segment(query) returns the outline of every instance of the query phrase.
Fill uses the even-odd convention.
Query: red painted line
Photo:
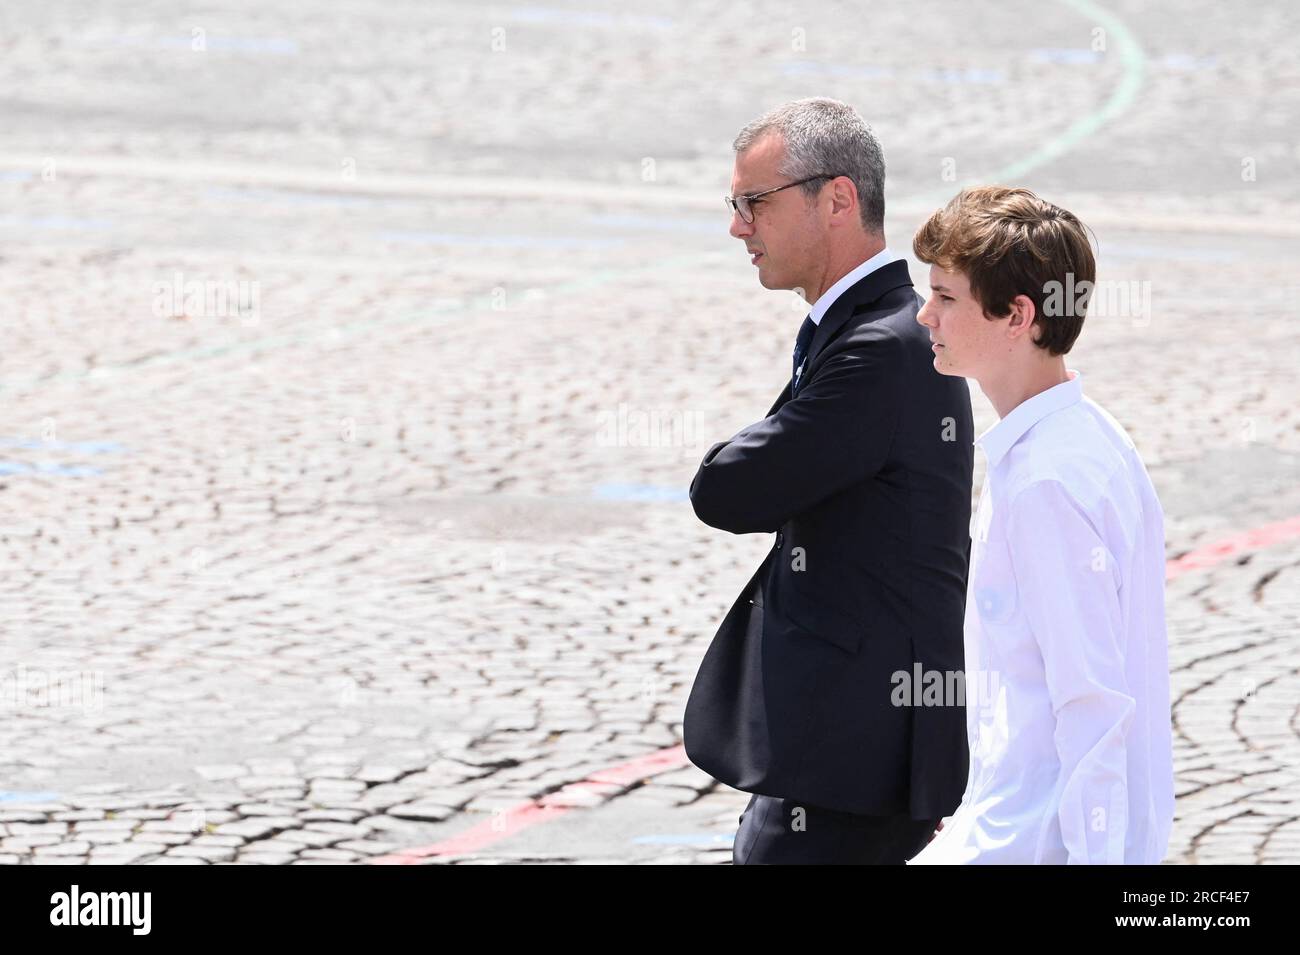
[[[578,807],[566,804],[566,797],[588,792],[603,793],[625,789],[639,781],[689,764],[683,745],[678,744],[594,773],[551,794],[513,806],[461,834],[431,845],[406,849],[370,860],[371,865],[403,865],[418,864],[429,857],[472,853],[533,826],[548,822]],[[1264,525],[1194,549],[1165,565],[1168,580],[1190,572],[1207,568],[1241,555],[1300,537],[1300,514],[1289,519]]]
[[[1269,547],[1300,536],[1300,515],[1285,520],[1263,525],[1195,549],[1175,560],[1167,562],[1167,579],[1173,579],[1191,571],[1207,568],[1245,553]]]
[[[468,854],[571,811],[575,806],[565,804],[566,798],[589,793],[606,794],[624,789],[641,780],[678,768],[689,763],[682,743],[671,746],[596,772],[551,794],[510,807],[462,833],[431,845],[406,849],[370,860],[368,864],[385,865],[411,865],[433,856]]]

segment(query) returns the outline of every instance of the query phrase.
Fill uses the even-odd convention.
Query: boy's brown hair
[[[1035,303],[1036,344],[1055,356],[1067,353],[1079,335],[1095,280],[1095,259],[1082,222],[1070,212],[1043,200],[1028,189],[997,186],[982,186],[962,190],[945,207],[935,212],[917,231],[912,246],[919,261],[968,276],[972,294],[990,320],[1008,316],[1013,298],[1023,293]]]

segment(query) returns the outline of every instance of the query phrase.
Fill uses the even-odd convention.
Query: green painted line
[[[963,187],[991,184],[1010,184],[1066,153],[1128,110],[1135,101],[1145,79],[1147,59],[1135,36],[1119,18],[1099,5],[1085,0],[1058,0],[1082,16],[1091,20],[1106,31],[1107,52],[1116,48],[1122,65],[1122,74],[1116,89],[1102,106],[1079,119],[1026,156],[1016,160],[990,174],[964,180],[950,187],[931,190],[900,200],[905,203],[931,203],[937,208],[943,205]]]
[[[1107,43],[1115,42],[1124,69],[1118,87],[1100,108],[1085,116],[1027,156],[997,171],[992,177],[966,181],[966,185],[1014,180],[1062,155],[1129,109],[1144,82],[1146,57],[1134,35],[1116,15],[1089,0],[1059,0],[1080,15],[1090,19],[1106,31]],[[455,304],[377,320],[358,320],[328,328],[270,336],[250,341],[184,349],[136,362],[32,379],[8,379],[0,383],[0,393],[15,387],[54,384],[102,378],[147,367],[214,358],[232,354],[260,352],[385,328],[437,319],[448,320],[491,308],[490,296],[478,296],[468,305]],[[563,282],[546,290],[548,297],[577,293],[602,286],[635,274],[667,269],[698,262],[698,254],[678,256],[647,266],[605,270]],[[922,201],[928,196],[940,196],[936,191],[902,199],[904,203]],[[944,203],[952,194],[945,191],[935,204]]]
[[[1127,111],[1136,99],[1145,77],[1146,57],[1135,36],[1116,15],[1089,0],[1059,0],[1083,17],[1091,19],[1104,30],[1108,51],[1112,42],[1118,50],[1123,71],[1119,84],[1105,104],[1099,109],[1081,118],[1030,154],[998,171],[992,179],[996,182],[1012,181],[1064,154]]]

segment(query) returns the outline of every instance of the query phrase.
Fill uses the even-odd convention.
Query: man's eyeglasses
[[[724,196],[724,202],[747,223],[753,223],[754,219],[753,204],[762,197],[794,186],[821,179],[834,179],[838,176],[822,174],[810,177],[750,195],[734,196]]]

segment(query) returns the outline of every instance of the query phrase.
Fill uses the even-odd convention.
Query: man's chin
[[[940,356],[936,355],[933,360],[933,368],[942,375],[964,377],[961,372],[954,367]]]

